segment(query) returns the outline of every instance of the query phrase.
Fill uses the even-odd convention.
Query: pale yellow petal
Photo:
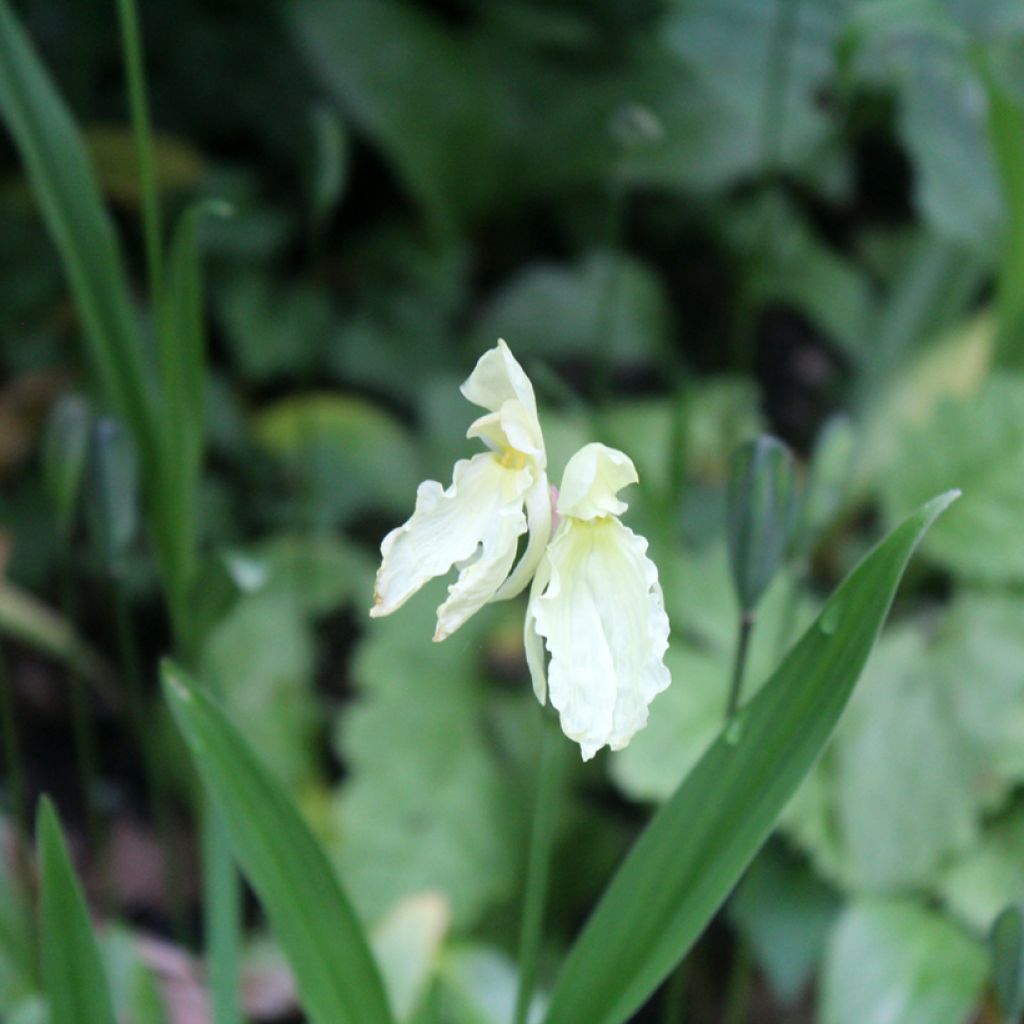
[[[668,643],[669,626],[656,569],[646,555],[647,543],[613,517],[586,521],[565,519],[549,547],[542,569],[550,574],[550,581],[533,589],[529,611],[532,627],[545,641],[550,657],[546,680],[551,703],[559,712],[564,733],[579,744],[586,760],[605,744],[620,750],[646,722],[649,703],[670,684],[670,676],[663,659]]]
[[[637,472],[630,458],[622,452],[595,442],[586,445],[573,455],[567,464],[563,476],[557,508],[561,515],[586,520],[609,515],[621,515],[628,506],[616,497],[619,490],[638,481]]]
[[[370,615],[377,617],[393,613],[431,578],[444,575],[455,565],[465,563],[460,576],[467,576],[467,583],[446,601],[447,633],[467,618],[466,609],[486,602],[504,579],[516,554],[518,538],[527,528],[521,505],[535,477],[532,469],[504,467],[493,453],[484,453],[456,463],[451,486],[445,491],[437,481],[427,481],[418,487],[415,511],[407,522],[389,533],[381,545],[382,563],[377,575],[375,603]],[[496,567],[504,563],[506,571],[495,581]],[[481,593],[493,583],[490,591],[480,601]],[[458,580],[451,590],[459,587]]]

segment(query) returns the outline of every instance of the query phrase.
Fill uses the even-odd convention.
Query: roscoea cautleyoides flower
[[[624,453],[595,442],[582,447],[567,463],[556,507],[561,520],[537,569],[530,595],[525,626],[525,648],[535,692],[542,704],[548,697],[559,714],[563,733],[580,744],[584,760],[590,759],[602,746],[621,750],[647,722],[649,702],[670,684],[670,674],[663,660],[668,647],[669,625],[656,567],[647,556],[647,541],[622,524],[619,517],[628,506],[616,497],[620,489],[639,480],[633,463]],[[545,671],[545,646],[551,658]]]
[[[455,566],[459,572],[438,612],[434,641],[444,640],[487,602],[513,597],[526,587],[547,545],[551,528],[551,508],[544,446],[532,384],[502,339],[497,346],[484,354],[460,389],[465,399],[489,411],[471,424],[466,437],[481,439],[489,450],[455,463],[452,483],[446,490],[435,480],[419,484],[414,512],[408,521],[390,532],[381,544],[382,562],[377,575],[372,617],[392,614],[432,578],[445,575]],[[521,536],[529,530],[529,539],[518,563],[513,569]]]

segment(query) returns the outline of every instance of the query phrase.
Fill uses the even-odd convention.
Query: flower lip
[[[588,520],[608,515],[619,516],[629,507],[615,496],[624,487],[638,482],[638,474],[632,461],[625,453],[596,442],[586,445],[574,454],[567,464],[564,472],[556,510],[560,515],[582,520]]]

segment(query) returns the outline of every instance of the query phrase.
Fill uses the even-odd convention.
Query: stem
[[[164,860],[164,876],[175,937],[180,945],[185,946],[188,935],[182,882],[174,847],[172,822],[169,808],[161,793],[158,783],[157,759],[150,732],[146,727],[145,700],[139,654],[131,624],[130,613],[124,587],[120,578],[115,575],[110,579],[119,653],[126,685],[128,710],[135,741],[142,759],[143,769],[143,782],[148,806],[156,825]]]
[[[747,1018],[753,979],[753,960],[749,945],[742,937],[738,937],[732,969],[727,987],[725,1012],[723,1018],[724,1024],[742,1024]]]
[[[561,735],[544,720],[544,733],[529,847],[522,921],[520,934],[519,979],[514,1024],[526,1024],[535,986],[548,884],[551,857],[563,784],[565,766],[561,748]]]
[[[756,614],[753,610],[740,613],[732,676],[725,716],[727,722],[733,718],[739,708],[742,689],[749,651],[750,638],[756,618]]]
[[[24,850],[31,836],[23,756],[19,740],[13,684],[8,672],[4,655],[0,650],[0,715],[2,719],[2,734],[7,774],[10,781],[12,816],[18,832],[15,845],[18,850]]]
[[[69,662],[68,673],[76,767],[86,819],[88,836],[93,854],[98,860],[102,857],[102,832],[95,800],[98,779],[97,748],[84,680],[74,660]],[[60,577],[62,613],[69,626],[74,626],[77,618],[77,602],[71,562],[71,549],[69,540],[65,537],[61,554]],[[106,899],[110,898],[110,879],[106,878],[103,888]]]
[[[134,0],[117,0],[132,126],[142,199],[143,224],[151,299],[158,309],[162,286],[162,239],[161,216],[154,160],[140,29]]]
[[[241,889],[239,876],[235,869],[224,824],[208,795],[204,798],[202,826],[205,909],[205,931],[213,1014],[215,1024],[242,1024],[238,983],[240,952],[241,912]]]
[[[670,977],[666,987],[662,1005],[661,1024],[683,1024],[684,1016],[684,998],[689,974],[688,962],[684,960],[676,968]]]

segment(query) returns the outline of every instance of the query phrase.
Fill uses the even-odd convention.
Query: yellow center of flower
[[[527,461],[527,456],[523,453],[511,447],[506,447],[498,458],[499,464],[505,468],[516,470],[520,470],[526,467]]]

